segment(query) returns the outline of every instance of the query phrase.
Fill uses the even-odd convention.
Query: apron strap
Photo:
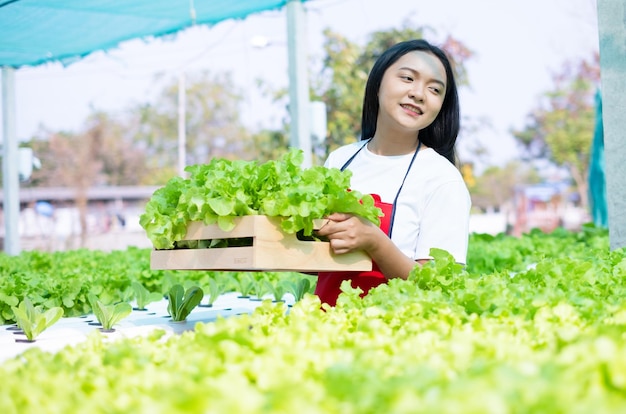
[[[388,235],[391,240],[397,202],[398,199],[404,184],[417,155],[421,147],[421,141],[418,140],[418,145],[413,155],[404,177],[393,201],[390,220],[389,225]],[[370,142],[372,138],[370,138],[344,163],[340,170],[343,171],[350,165],[355,158],[360,152]]]
[[[371,138],[367,140],[364,145],[363,145],[346,161],[340,169],[342,171],[344,171],[352,162],[362,149],[370,142],[372,138]]]
[[[397,202],[401,191],[412,166],[415,160],[416,156],[420,149],[421,145],[421,141],[418,141],[418,145],[413,155],[404,177],[395,197],[392,206],[392,211],[390,219],[389,228],[389,232],[388,237],[391,239],[396,210]]]

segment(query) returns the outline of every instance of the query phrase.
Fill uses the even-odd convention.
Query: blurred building
[[[86,246],[80,243],[81,229],[79,213],[76,203],[76,189],[63,187],[45,188],[20,188],[20,210],[18,228],[22,250],[64,250],[83,247],[107,250],[132,245],[149,246],[145,233],[139,224],[139,217],[145,209],[145,205],[158,186],[118,186],[116,187],[92,187],[87,192],[86,222],[88,239]],[[0,209],[0,245],[4,238],[4,214]],[[0,203],[4,200],[4,195],[0,190]]]
[[[590,221],[589,213],[580,206],[578,198],[575,193],[571,192],[569,183],[563,182],[554,182],[520,186],[516,188],[511,214],[509,216],[507,231],[516,237],[535,229],[539,229],[547,233],[554,231],[557,227],[562,227],[568,230],[575,231],[579,230],[583,224]]]

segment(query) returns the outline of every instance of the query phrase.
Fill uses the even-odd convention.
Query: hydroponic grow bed
[[[196,323],[201,322],[211,322],[217,319],[253,312],[255,308],[261,304],[261,299],[242,297],[236,291],[219,296],[210,307],[201,305],[192,310],[186,321],[180,322],[172,321],[167,311],[168,302],[164,299],[147,305],[145,310],[134,310],[131,314],[114,326],[115,332],[104,333],[100,331],[100,326],[95,316],[91,314],[79,317],[65,317],[40,334],[34,342],[25,342],[26,336],[20,333],[19,328],[15,325],[0,326],[0,362],[16,356],[30,348],[37,347],[45,351],[56,352],[68,345],[75,345],[85,340],[90,335],[98,332],[105,337],[112,340],[137,336],[145,335],[158,329],[164,330],[167,334],[179,334],[188,330],[193,330]],[[292,305],[294,301],[292,295],[286,294],[283,299],[288,305]]]

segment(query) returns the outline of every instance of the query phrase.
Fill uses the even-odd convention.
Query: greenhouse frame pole
[[[291,123],[290,130],[290,147],[302,149],[304,153],[303,167],[310,167],[312,162],[312,151],[309,116],[310,105],[306,45],[306,19],[303,3],[299,0],[292,0],[287,3],[287,24],[288,56],[289,88],[289,110]]]
[[[184,71],[180,71],[178,81],[178,126],[178,173],[180,177],[185,178],[186,158],[186,108],[186,77]]]
[[[610,247],[616,249],[626,246],[626,181],[622,178],[626,176],[626,119],[623,115],[626,111],[626,6],[623,0],[597,0],[601,74],[605,155],[605,169]]]
[[[3,119],[3,155],[2,159],[3,173],[3,214],[5,231],[4,246],[4,251],[9,255],[19,255],[20,251],[19,228],[18,229],[20,203],[19,194],[18,155],[18,148],[16,134],[15,89],[15,79],[14,68],[10,67],[2,67],[2,97]]]

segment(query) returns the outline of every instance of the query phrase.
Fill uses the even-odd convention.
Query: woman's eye
[[[401,79],[411,82],[413,81],[413,78],[409,76],[403,75],[405,76],[401,76]]]

